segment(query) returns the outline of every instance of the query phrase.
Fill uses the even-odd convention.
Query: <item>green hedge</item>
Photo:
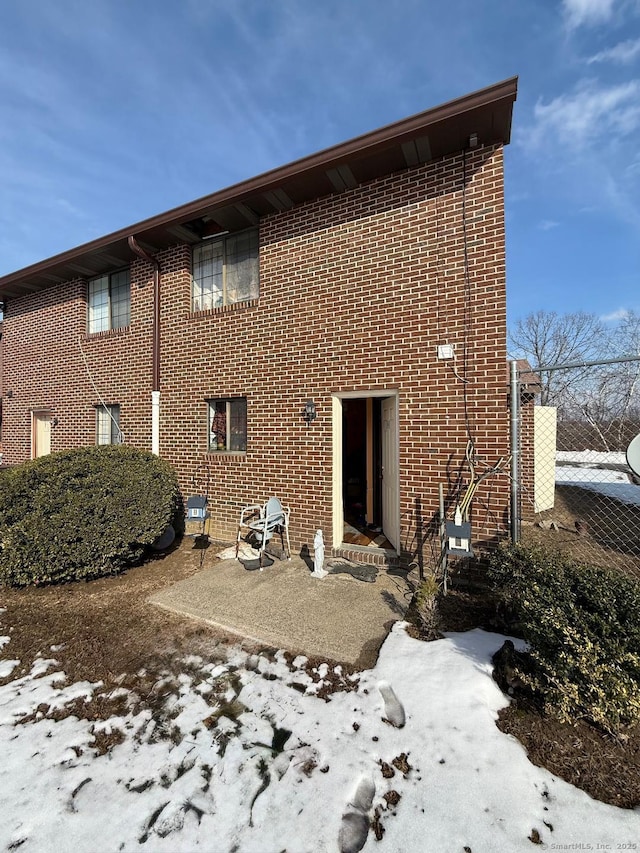
[[[492,556],[489,574],[506,612],[511,615],[513,629],[521,633],[529,645],[535,675],[523,677],[543,700],[547,709],[567,722],[583,717],[613,734],[625,726],[640,721],[640,582],[617,570],[586,566],[545,550],[516,545],[500,549]]]
[[[88,579],[118,572],[127,566],[139,562],[145,551],[173,521],[178,508],[179,494],[176,475],[168,464],[153,454],[125,446],[86,447],[57,453],[0,472],[0,583],[17,586]]]

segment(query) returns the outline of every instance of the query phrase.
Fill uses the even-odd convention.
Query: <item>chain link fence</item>
[[[560,551],[581,562],[602,566],[616,566],[640,576],[640,473],[629,465],[627,450],[633,439],[640,434],[640,357],[630,357],[619,360],[577,365],[559,365],[532,369],[523,362],[512,363],[512,448],[514,455],[512,494],[512,539]]]

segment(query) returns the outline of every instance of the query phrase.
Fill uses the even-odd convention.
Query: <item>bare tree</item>
[[[626,424],[634,422],[637,429],[640,418],[640,361],[619,363],[611,373],[611,381],[609,388],[615,388],[617,407],[615,417],[617,421],[618,439],[619,446],[627,442],[629,438],[623,439]],[[628,311],[620,321],[610,337],[609,347],[614,357],[621,356],[640,356],[640,314],[634,311]]]
[[[640,361],[592,365],[588,368],[575,368],[570,370],[538,371],[542,385],[540,404],[555,406],[565,434],[569,436],[582,429],[582,435],[590,435],[594,444],[592,449],[623,450],[640,426]],[[605,360],[640,354],[640,314],[630,311],[614,326],[606,326],[594,315],[581,312],[559,315],[554,312],[539,311],[518,322],[510,334],[510,344],[515,357],[524,357],[535,367]],[[588,433],[583,432],[588,425]]]
[[[540,310],[518,321],[509,334],[510,351],[513,358],[526,358],[532,367],[547,366],[594,360],[603,354],[606,338],[603,324],[595,315],[584,312],[576,312],[562,315],[552,312]],[[579,376],[575,371],[541,371],[540,375],[542,383],[541,405],[558,405],[570,386],[578,380]]]

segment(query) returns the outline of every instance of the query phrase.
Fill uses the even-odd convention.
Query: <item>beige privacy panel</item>
[[[555,407],[537,406],[534,409],[534,500],[536,513],[554,508],[555,484],[557,411]]]

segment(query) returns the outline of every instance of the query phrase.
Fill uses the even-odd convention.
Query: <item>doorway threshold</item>
[[[342,543],[341,546],[330,548],[330,556],[349,560],[353,562],[379,566],[389,569],[395,569],[399,567],[400,563],[400,559],[395,549],[372,548],[367,546],[356,545],[349,543]]]
[[[358,546],[365,546],[371,548],[386,550],[395,550],[391,542],[389,541],[380,527],[375,527],[353,517],[347,516],[344,521],[343,540],[343,545]]]

